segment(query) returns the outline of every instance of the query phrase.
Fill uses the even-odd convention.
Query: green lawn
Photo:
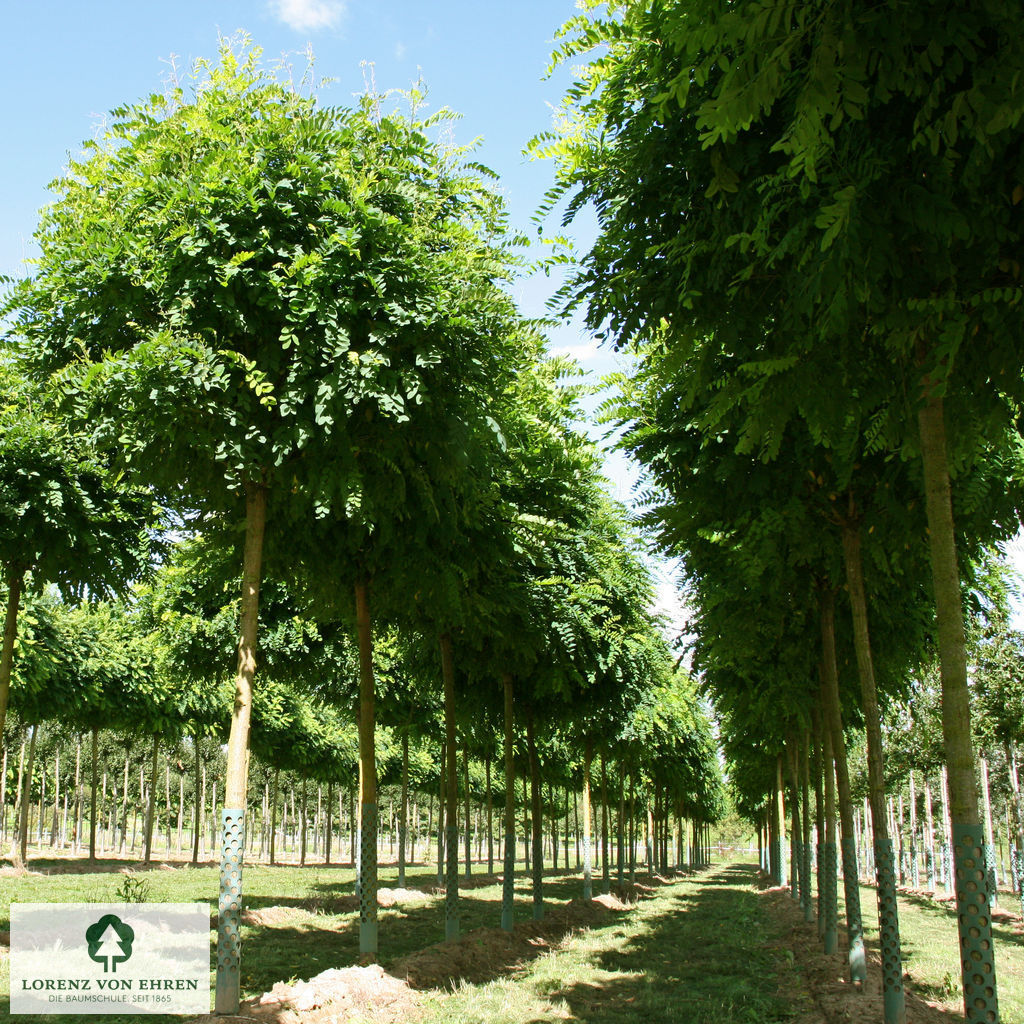
[[[753,867],[728,863],[660,887],[630,910],[601,913],[588,928],[577,928],[525,958],[494,959],[470,981],[424,991],[423,1024],[537,1024],[544,1021],[578,1021],[587,1024],[677,1024],[781,1024],[813,1011],[814,1003],[792,926],[772,911],[773,898],[760,892]],[[309,977],[330,966],[350,966],[358,960],[358,921],[353,898],[353,871],[345,868],[249,866],[246,870],[247,908],[262,915],[263,923],[244,926],[243,995],[256,996],[279,982]],[[955,1012],[960,998],[953,910],[923,899],[902,897],[900,904],[904,956],[915,994],[947,1002]],[[0,877],[0,931],[8,928],[10,902],[114,901],[125,877],[111,861],[89,874],[56,873]],[[443,933],[443,899],[432,892],[380,910],[381,962],[386,969],[407,955],[439,941]],[[1024,953],[1020,931],[998,923],[996,929],[1001,1011],[1004,1024],[1024,1024]],[[214,901],[218,873],[214,867],[143,872],[150,901]],[[462,894],[462,930],[495,927],[500,915],[500,886],[478,875]],[[555,909],[580,896],[580,880],[573,875],[552,875],[547,882],[548,905]],[[877,935],[874,891],[864,886],[862,900],[869,946]],[[529,880],[520,877],[517,887],[517,920],[530,918]],[[433,868],[410,871],[409,884],[431,890],[437,880]],[[0,1021],[6,1021],[7,962],[0,954]],[[66,867],[66,862],[34,862],[34,872]],[[115,1024],[127,1024],[138,1017],[106,1017]],[[18,1017],[26,1022],[58,1019]]]

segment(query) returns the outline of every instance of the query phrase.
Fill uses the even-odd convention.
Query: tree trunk
[[[995,848],[992,819],[988,764],[987,758],[981,756],[980,760],[984,822],[985,848],[985,858],[987,875],[989,902],[990,908],[994,908],[997,902],[998,894],[995,866]]]
[[[266,515],[267,490],[264,484],[245,482],[246,524],[240,616],[240,629],[234,699],[227,752],[221,860],[221,878],[218,920],[218,949],[215,1009],[218,1014],[238,1014],[240,993],[240,942],[242,891],[242,868],[244,851],[249,739],[256,660],[259,596]]]
[[[1017,855],[1017,890],[1021,906],[1021,916],[1024,917],[1024,807],[1022,807],[1021,788],[1015,744],[1011,741],[1007,741],[1004,745],[1008,770],[1011,798]]]
[[[836,844],[836,807],[835,780],[832,730],[824,716],[821,725],[821,743],[825,817],[825,831],[821,846],[819,872],[824,921],[824,952],[830,956],[838,950],[838,911],[837,902],[838,890]],[[824,683],[821,702],[825,707],[829,703]]]
[[[601,853],[602,863],[602,893],[607,894],[611,892],[610,871],[608,859],[609,851],[609,821],[607,791],[607,776],[606,755],[603,749],[600,756],[601,783],[602,837]]]
[[[924,402],[918,411],[927,522],[935,599],[942,696],[942,722],[953,836],[956,894],[965,1011],[969,1024],[979,1024],[998,1017],[997,983],[989,908],[974,893],[985,886],[984,839],[975,774],[975,760],[971,730],[964,619],[953,517],[941,383],[926,379],[922,381]]]
[[[97,796],[98,774],[98,727],[93,727],[92,731],[91,754],[91,785],[90,820],[89,861],[95,861],[96,857]]]
[[[812,711],[815,802],[815,815],[816,837],[815,861],[817,876],[817,913],[819,938],[824,941],[826,937],[826,913],[825,900],[826,890],[824,874],[824,846],[826,831],[824,788],[823,745],[824,725],[820,705]],[[822,662],[821,671],[824,679],[824,666]],[[822,684],[822,697],[824,693],[824,684]]]
[[[464,836],[465,875],[467,879],[471,877],[472,831],[470,789],[469,762],[469,754],[468,739],[464,739],[463,748],[463,765],[464,787],[465,794],[464,801],[465,823]]]
[[[10,683],[12,674],[14,646],[16,638],[18,610],[24,583],[25,570],[15,567],[9,567],[7,574],[8,597],[6,609],[4,632],[0,649],[0,738],[3,734],[9,698]]]
[[[375,748],[375,681],[373,665],[373,643],[367,579],[360,579],[355,585],[355,597],[360,671],[358,728],[359,742],[359,859],[360,938],[359,942],[360,962],[365,965],[376,961],[378,946],[377,895],[377,782]]]
[[[534,720],[532,707],[528,706],[526,718],[528,755],[530,775],[531,814],[533,822],[532,835],[532,849],[533,855],[532,876],[533,920],[542,920],[544,916],[543,889],[543,813],[539,765],[534,732]]]
[[[201,773],[202,764],[199,733],[193,735],[194,753],[194,824],[193,843],[191,863],[197,866],[199,858],[202,826]]]
[[[406,852],[408,813],[409,744],[408,732],[403,730],[402,739],[402,760],[401,793],[399,828],[398,875],[398,886],[403,889],[406,885]]]
[[[934,821],[930,781],[927,772],[924,772],[924,797],[926,817],[925,854],[926,877],[928,889],[933,894],[936,887],[935,868],[935,844]]]
[[[917,802],[915,771],[911,769],[909,773],[909,817],[910,821],[909,854],[911,869],[911,883],[915,889],[920,889],[920,875],[918,861],[917,833],[918,825],[916,800]]]
[[[334,786],[333,779],[328,784],[328,790],[326,806],[326,813],[324,827],[325,831],[324,840],[324,861],[325,865],[330,865],[331,861],[333,838],[333,805]]]
[[[839,793],[842,859],[849,946],[849,969],[851,981],[861,985],[867,980],[852,801],[840,703],[835,645],[834,592],[828,586],[821,589],[821,619],[825,697],[825,724],[831,740]],[[891,892],[886,888],[887,880],[880,875],[878,885],[878,905],[883,963],[884,1024],[904,1024],[905,1015],[894,882]],[[854,611],[854,627],[866,720],[870,720],[872,712],[867,707],[874,699],[873,671],[870,667],[870,647],[866,652],[860,647],[867,642],[866,616],[858,626],[858,618],[863,612],[863,579],[859,571],[859,547],[853,552],[854,562],[843,538],[852,607],[860,606],[860,612]],[[876,759],[872,770],[871,731],[869,726],[869,774],[881,764],[880,732],[874,739]],[[865,656],[871,680],[870,686],[864,684]],[[878,728],[878,710],[876,701],[873,705],[874,727]],[[876,832],[876,863],[881,863],[880,850]],[[881,779],[883,800],[885,779]],[[826,764],[826,770],[831,775],[831,766]],[[871,786],[877,780],[872,774]],[[891,842],[888,847],[891,860]]]
[[[30,803],[35,751],[39,724],[33,724],[29,746],[27,762],[21,789],[19,835],[19,864],[24,865],[27,861],[27,851]]]
[[[590,777],[593,749],[592,740],[588,737],[585,742],[582,800],[583,804],[583,871],[584,877],[583,896],[584,900],[592,900],[592,864],[591,841],[592,826],[591,817],[591,796]]]
[[[491,776],[491,756],[489,752],[485,759],[486,812],[487,850],[488,874],[493,876],[494,870],[493,814],[493,798]]]
[[[150,771],[148,799],[145,828],[144,845],[144,862],[147,866],[152,861],[152,844],[156,804],[156,791],[159,751],[159,737],[154,735],[152,749]]]
[[[308,780],[303,777],[302,784],[300,814],[299,818],[300,822],[300,867],[304,867],[306,862],[307,852],[308,820]]]
[[[505,838],[503,872],[501,928],[506,931],[512,931],[514,924],[515,837],[514,793],[515,789],[514,756],[513,746],[514,724],[513,682],[511,674],[505,673],[503,677],[505,783],[505,819],[504,824]]]
[[[446,783],[446,807],[445,936],[446,941],[456,939],[459,934],[459,893],[458,886],[459,864],[458,835],[458,768],[455,711],[455,674],[450,634],[445,633],[440,636],[441,655],[444,690],[444,719],[445,723],[447,774]]]
[[[624,883],[624,853],[626,808],[625,797],[625,782],[620,763],[619,780],[619,792],[618,825],[616,837],[617,850],[616,850],[617,884],[621,887]]]
[[[776,809],[778,858],[776,884],[784,888],[788,885],[788,880],[786,856],[786,832],[784,786],[783,775],[783,756],[780,752],[776,757],[776,773],[775,792],[777,804]]]

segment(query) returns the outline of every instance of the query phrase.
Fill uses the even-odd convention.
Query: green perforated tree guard
[[[516,838],[514,833],[506,833],[505,842],[503,872],[501,926],[504,931],[512,931],[514,926],[514,895],[515,873],[515,846]]]
[[[841,839],[845,902],[849,947],[849,968],[851,982],[864,983],[867,976],[863,932],[856,847],[856,840],[852,837]]]
[[[936,885],[934,848],[930,845],[925,852],[927,886],[930,891],[934,892]]]
[[[241,915],[242,905],[242,866],[244,850],[244,809],[223,809],[223,821],[218,912],[217,964],[215,1006],[217,1014],[237,1014],[239,1009],[240,991]]]
[[[834,954],[838,948],[838,917],[837,896],[838,892],[837,869],[837,853],[835,843],[827,842],[822,845],[822,896],[824,904],[824,950],[826,954]]]
[[[790,845],[790,860],[792,867],[790,879],[790,892],[791,898],[795,901],[800,901],[800,885],[799,872],[802,861],[802,855],[800,850],[801,844],[799,840],[793,838]]]
[[[876,839],[874,843],[876,870],[878,910],[883,979],[884,1024],[905,1024],[906,1016],[896,894],[895,857],[892,839]]]
[[[359,947],[361,955],[376,957],[378,946],[377,897],[377,841],[378,811],[376,803],[362,803],[361,808],[361,823],[359,841],[360,858],[358,875],[359,881],[358,891],[359,895],[360,917]]]
[[[592,859],[591,838],[587,829],[584,829],[583,842],[583,869],[584,873],[583,896],[584,901],[592,899],[593,892],[592,885]],[[649,841],[647,845],[648,861],[650,865],[651,862],[651,850]]]
[[[915,889],[920,889],[920,876],[919,859],[917,853],[917,849],[915,841],[911,840],[909,847],[909,853],[911,865],[911,874],[912,884]]]
[[[459,914],[458,877],[459,873],[458,830],[457,826],[449,824],[445,829],[446,840],[445,941],[457,939],[459,935]]]
[[[817,913],[819,938],[825,939],[825,897],[826,887],[824,880],[823,843],[818,842],[815,849],[815,871],[817,879]]]
[[[805,920],[810,923],[814,918],[814,914],[811,891],[812,887],[812,872],[811,863],[812,859],[811,844],[802,844],[802,859],[804,888],[802,898]]]
[[[984,856],[984,828],[980,825],[961,825],[953,824],[956,895],[966,1024],[997,1024],[999,1019],[986,862]]]
[[[993,845],[986,843],[984,846],[984,853],[986,868],[986,877],[989,907],[992,908],[996,905],[998,892],[996,874],[996,864],[995,849]]]

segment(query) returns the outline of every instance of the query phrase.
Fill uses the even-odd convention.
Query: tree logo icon
[[[116,973],[116,965],[126,961],[132,956],[132,945],[135,936],[132,928],[115,915],[107,913],[87,929],[85,935],[88,945],[88,955],[93,961],[104,964],[104,972]]]

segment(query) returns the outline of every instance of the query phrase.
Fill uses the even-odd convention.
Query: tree
[[[603,23],[581,16],[567,51],[605,41],[610,47],[569,95],[570,138],[557,147],[572,211],[594,198],[603,232],[568,291],[620,340],[664,332],[672,348],[699,354],[708,340],[736,348],[738,373],[720,389],[720,409],[744,396],[753,400],[737,441],[773,455],[781,429],[793,416],[807,419],[817,437],[836,450],[843,445],[827,404],[867,443],[921,461],[942,667],[944,729],[961,880],[958,896],[963,942],[990,967],[990,924],[965,886],[982,843],[970,734],[967,679],[950,480],[975,467],[1014,464],[1014,404],[1020,401],[1020,359],[1015,342],[1020,294],[1014,270],[1019,228],[1007,226],[1006,210],[1018,200],[1021,100],[1009,85],[1024,56],[1014,25],[1021,11],[992,3],[909,7],[830,4],[798,9],[782,4],[708,4],[629,5],[621,19]],[[997,1014],[995,987],[966,965],[963,976],[967,1017],[981,1021]],[[1018,518],[1018,497],[968,524],[974,543],[994,540]],[[869,368],[873,386],[865,393],[849,387],[856,368]]]

